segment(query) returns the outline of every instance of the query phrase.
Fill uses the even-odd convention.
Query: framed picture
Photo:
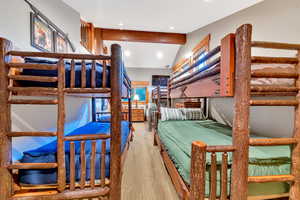
[[[55,48],[55,52],[60,53],[68,53],[68,43],[66,39],[60,34],[56,32],[55,32],[54,36]]]
[[[49,52],[53,52],[54,50],[54,33],[52,29],[43,21],[36,15],[32,13],[31,14],[31,45],[36,48],[42,51]]]

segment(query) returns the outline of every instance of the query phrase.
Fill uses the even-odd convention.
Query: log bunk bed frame
[[[122,162],[126,154],[128,148],[129,142],[127,141],[125,149],[121,156],[121,128],[122,114],[120,111],[122,106],[121,102],[122,98],[128,98],[130,107],[131,83],[128,77],[123,78],[123,64],[121,47],[116,44],[112,45],[111,50],[111,56],[76,54],[69,54],[33,52],[12,51],[12,42],[0,37],[0,142],[0,200],[57,200],[90,198],[120,200],[121,196]],[[65,95],[69,95],[87,98],[98,97],[111,98],[111,130],[110,135],[104,134],[64,136],[65,112]],[[27,104],[50,105],[57,105],[57,132],[13,132],[11,126],[11,104]],[[57,137],[57,163],[12,163],[12,137],[19,137],[28,136],[33,137],[44,136]],[[36,186],[23,190],[15,179],[15,172],[21,169],[52,169],[57,168],[57,185],[47,188]],[[87,162],[85,153],[85,145],[87,141],[91,141],[92,148],[90,156],[91,166],[95,166],[96,154],[96,141],[101,141],[102,145],[101,158],[105,158],[106,145],[106,139],[111,139],[110,146],[110,176],[109,181],[105,176],[105,159],[101,159],[100,167],[101,175],[99,183],[95,183],[95,168],[91,168],[90,182],[86,182],[86,172]],[[15,75],[11,75],[11,69],[58,70],[58,76],[54,77]],[[58,63],[54,65],[44,64],[14,63],[12,59],[16,57],[32,57],[58,59]],[[25,87],[13,85],[14,80],[19,80],[43,82],[57,82],[57,87],[52,88],[46,87]],[[80,141],[81,177],[78,183],[75,179],[75,141]],[[66,175],[65,152],[64,147],[66,141],[70,141],[70,183],[66,183]],[[81,88],[75,88],[75,60],[80,60],[82,64]],[[70,88],[65,88],[65,72],[64,59],[71,60],[71,84]],[[96,89],[96,60],[103,64],[103,68],[102,87]],[[85,64],[86,60],[92,61],[91,80],[91,88],[86,88]],[[110,63],[111,67],[110,76],[110,83],[111,87],[107,87],[106,82],[106,65]],[[35,99],[15,99],[13,97],[18,95],[36,97]],[[56,97],[52,100],[48,100],[36,99],[40,96]],[[122,91],[123,82],[125,86]]]
[[[163,91],[160,86],[155,87],[152,91],[152,102],[156,104],[158,109],[159,108],[160,108],[161,101],[164,100],[168,100],[168,104],[169,102],[168,93],[167,91]]]
[[[171,77],[168,89],[168,97],[172,99],[190,97],[234,97],[234,118],[232,130],[232,136],[233,140],[232,145],[222,146],[209,146],[200,141],[193,141],[192,146],[191,159],[190,186],[186,185],[168,154],[158,135],[156,125],[154,145],[158,145],[164,162],[177,192],[181,199],[202,200],[206,199],[205,192],[206,152],[211,153],[210,183],[210,190],[209,199],[213,200],[217,199],[224,200],[246,200],[248,183],[283,182],[289,182],[291,186],[289,194],[267,197],[263,196],[253,199],[286,198],[288,195],[290,200],[296,200],[300,199],[300,109],[300,93],[299,89],[300,85],[300,45],[280,43],[252,41],[252,25],[246,24],[238,28],[235,34],[230,34],[222,39],[221,45],[207,53],[205,57],[193,64],[185,70]],[[290,106],[295,107],[294,132],[292,138],[249,139],[249,110],[250,106]],[[248,172],[249,146],[276,146],[279,145],[292,145],[291,162],[291,174],[271,176],[248,176]],[[265,57],[251,56],[251,48],[279,49],[280,50],[293,50],[297,51],[297,57]],[[287,78],[295,80],[295,86],[257,85],[250,85],[251,78]],[[251,64],[295,64],[295,69],[291,72],[286,72],[276,68],[271,72],[263,69],[257,70],[251,70]],[[220,189],[221,189],[219,198],[216,193],[217,167],[216,157],[217,153],[222,153]],[[251,96],[295,96],[294,100],[257,100],[251,99]],[[210,68],[203,72],[193,72],[190,75],[180,78],[181,75],[191,70],[202,62],[208,62],[205,67]],[[232,172],[231,174],[230,195],[227,187],[229,175],[226,173],[229,168],[228,159],[228,152],[233,152],[233,158],[231,166]],[[219,53],[221,54],[213,61],[208,60]],[[157,114],[159,119],[160,114],[159,111]]]

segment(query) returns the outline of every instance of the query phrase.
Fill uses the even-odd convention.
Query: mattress
[[[57,77],[58,73],[57,70],[43,70],[29,69],[25,69],[22,71],[22,75],[39,76]],[[22,85],[24,87],[56,87],[58,83],[52,83],[32,81],[18,81],[18,83]],[[81,84],[82,64],[81,62],[75,62],[75,88],[81,88]],[[102,87],[103,72],[103,67],[100,63],[96,63],[96,85],[97,89]],[[71,63],[69,62],[65,62],[65,80],[66,88],[70,88],[71,80]],[[92,65],[92,63],[90,62],[86,62],[86,88],[91,88]],[[41,59],[25,58],[25,63],[46,64],[57,64],[57,62],[51,60]],[[107,66],[106,71],[106,87],[110,87],[110,66]],[[123,68],[122,73],[123,71],[124,77],[127,76],[125,69]]]
[[[187,185],[190,185],[190,172],[191,150],[191,145],[193,141],[202,141],[209,145],[232,145],[232,137],[231,128],[211,120],[204,120],[202,121],[160,121],[158,127],[158,131],[161,141],[164,145],[170,157],[174,163],[179,173]],[[272,146],[270,147],[250,147],[249,152],[249,176],[279,175],[286,174],[290,174],[290,146]],[[251,183],[248,188],[250,196],[259,195],[267,195],[284,193],[289,191],[289,185],[286,183]],[[206,174],[206,195],[209,196],[209,169]],[[218,167],[217,180],[218,181],[217,188],[217,193],[220,194],[220,167]],[[217,153],[217,162],[220,166],[222,158],[222,153]],[[208,170],[209,168],[210,160],[210,154],[207,152],[207,158]],[[230,152],[228,155],[229,164],[232,164],[232,155]],[[230,167],[228,170],[229,175],[232,173]],[[251,135],[252,138],[260,138],[257,136]],[[228,185],[228,190],[230,186]]]
[[[52,184],[57,184],[57,169],[44,169],[42,170],[19,170],[19,180],[21,184],[33,185]],[[19,162],[26,163],[49,163],[56,162],[57,141],[56,140],[52,142],[36,149],[24,152],[22,158]],[[68,136],[76,135],[95,134],[110,134],[110,123],[98,122],[91,122],[75,130],[68,134]],[[75,141],[75,166],[76,172],[75,176],[77,181],[81,180],[80,179],[80,141]],[[130,133],[129,122],[127,121],[122,121],[121,147],[122,153],[126,145],[127,139]],[[96,146],[96,175],[96,179],[100,178],[101,149],[102,140],[98,140]],[[87,141],[86,144],[86,175],[87,182],[90,178],[90,161],[91,145],[91,141]],[[68,141],[65,144],[65,149],[66,171],[67,182],[69,182],[70,172],[70,145]],[[106,145],[106,177],[109,177],[110,163],[110,140],[107,140]]]

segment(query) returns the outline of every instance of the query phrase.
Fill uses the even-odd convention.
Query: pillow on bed
[[[161,110],[161,119],[162,121],[175,120],[185,120],[185,117],[182,111],[180,110],[182,109],[174,108],[170,108],[162,107]]]
[[[183,116],[184,114],[186,120],[201,120],[205,119],[205,116],[202,109],[200,108],[183,108],[181,109],[183,113]]]
[[[111,115],[109,114],[102,114],[104,115],[100,115],[98,119],[98,121],[103,122],[110,122],[111,120]]]

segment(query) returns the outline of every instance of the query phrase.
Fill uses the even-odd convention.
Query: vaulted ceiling
[[[95,27],[136,30],[166,32],[188,33],[222,18],[262,1],[263,0],[62,0],[79,12],[84,20],[94,23]],[[165,45],[162,45],[160,51],[163,51],[164,57],[171,57],[171,59],[160,59],[160,62],[155,64],[155,66],[151,63],[146,61],[148,57],[152,57],[147,50],[141,45],[137,45],[127,44],[127,48],[135,46],[136,47],[131,49],[132,57],[135,55],[140,55],[145,58],[144,63],[137,61],[133,62],[140,65],[131,67],[146,67],[150,66],[155,67],[160,67],[172,64],[169,60],[173,60],[176,54],[174,55],[173,49],[179,49],[176,44],[174,48],[169,45],[170,50],[165,51]],[[160,45],[156,45],[156,51],[159,51]]]

